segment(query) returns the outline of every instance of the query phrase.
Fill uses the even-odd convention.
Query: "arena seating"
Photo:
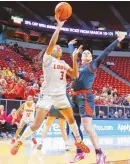
[[[126,57],[108,57],[105,61],[105,62],[109,62],[107,61],[112,62],[116,65],[110,67],[110,69],[116,73],[123,78],[129,81],[130,79],[130,72],[129,74],[130,66],[130,58]]]
[[[97,76],[94,82],[93,89],[100,90],[107,84],[108,84],[114,88],[116,88],[119,94],[119,95],[123,95],[129,93],[130,93],[130,87],[125,84],[117,79],[115,78],[111,75],[105,72],[103,69],[99,68],[97,72]]]
[[[39,50],[26,48],[28,55],[29,58],[32,59],[41,51]]]
[[[110,75],[100,68],[99,68],[97,72],[97,76],[94,83],[93,88],[93,89],[100,90],[108,83],[110,85],[114,88],[116,88],[119,94],[122,95],[128,93],[130,93],[130,89],[129,86],[128,86],[117,79]],[[33,69],[33,65],[31,64],[27,61],[23,60],[24,59],[20,56],[19,56],[14,52],[10,50],[0,50],[0,66],[5,67],[9,67],[9,63],[4,59],[7,58],[7,57],[13,59],[16,63],[13,64],[15,65],[14,68],[16,72],[17,70],[17,68],[20,67],[24,69],[28,73],[34,73],[35,77],[38,78],[42,73],[42,69],[39,70],[41,71],[34,72]],[[113,61],[116,65],[111,69],[115,69],[116,67],[116,71],[120,71],[118,73],[123,76],[124,75],[125,77],[127,71],[127,75],[130,67],[129,65],[128,67],[128,59],[119,57],[110,57],[105,61]],[[32,58],[36,56],[39,52],[39,50],[28,49],[28,57]],[[70,56],[71,55],[65,54],[64,53],[63,58],[71,67],[72,65],[72,60]],[[125,70],[124,73],[125,74],[123,74],[123,70]],[[127,70],[128,68],[128,72]],[[130,60],[129,61],[130,63]],[[124,69],[121,69],[122,68]]]

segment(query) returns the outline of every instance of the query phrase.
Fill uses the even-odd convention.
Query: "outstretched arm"
[[[69,53],[72,54],[74,50],[74,46],[73,45],[78,42],[76,41],[78,40],[74,39],[72,40],[68,43]]]
[[[53,34],[48,47],[46,51],[47,56],[48,55],[52,55],[51,54],[56,43],[58,39],[59,35],[59,33],[64,23],[62,20],[62,22],[59,20],[58,19],[56,16],[55,18],[57,22],[57,26],[55,31],[54,34]]]
[[[119,43],[125,38],[125,35],[120,33],[118,33],[118,38],[106,48],[103,52],[103,53],[90,63],[90,66],[93,71],[97,71],[96,70],[104,60],[113,50],[117,45]]]
[[[80,45],[78,49],[76,48],[73,53],[73,68],[68,69],[67,73],[72,77],[74,78],[78,77],[78,67],[77,58],[79,54],[82,49],[83,46],[81,44],[81,47]]]

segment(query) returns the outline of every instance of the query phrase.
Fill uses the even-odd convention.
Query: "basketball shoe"
[[[85,153],[89,153],[90,151],[90,149],[85,145],[83,141],[79,142],[76,141],[75,143],[76,147],[77,147],[83,151]]]
[[[105,164],[106,159],[106,155],[102,152],[97,154],[96,155],[96,161],[97,163],[95,164]]]
[[[11,149],[11,153],[12,155],[16,155],[22,144],[22,142],[18,141],[13,145],[13,147]]]
[[[85,159],[85,158],[87,154],[83,152],[81,153],[77,153],[74,158],[69,162],[71,163],[75,163],[83,159]]]

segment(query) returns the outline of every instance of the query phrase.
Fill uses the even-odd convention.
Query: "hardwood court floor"
[[[74,154],[74,150],[73,148],[71,152],[64,152],[62,142],[61,145],[60,143],[61,147],[56,147],[54,139],[53,140],[54,145],[51,141],[49,141],[52,143],[47,142],[46,143],[44,147],[46,152],[45,151],[43,156],[43,154],[36,153],[31,147],[27,145],[29,144],[24,144],[21,148],[16,156],[12,156],[10,153],[10,141],[0,141],[0,164],[69,164],[69,161],[73,158]],[[107,160],[106,164],[130,164],[130,155],[130,148],[125,148],[121,147],[123,148],[105,148],[104,151],[107,155]],[[85,158],[87,159],[82,160],[79,162],[76,163],[79,164],[94,164],[96,159],[94,151],[92,150],[90,154]],[[55,148],[55,150],[53,149],[53,145]]]

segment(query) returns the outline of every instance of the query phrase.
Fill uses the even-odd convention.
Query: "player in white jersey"
[[[43,64],[44,78],[44,82],[42,86],[41,91],[40,97],[37,103],[37,107],[38,107],[35,120],[33,124],[25,130],[19,141],[15,144],[11,150],[11,154],[15,155],[18,151],[23,142],[37,130],[38,130],[42,123],[45,117],[53,104],[56,109],[58,109],[68,122],[73,133],[75,137],[75,145],[80,148],[84,152],[89,153],[89,149],[83,142],[81,138],[79,133],[78,128],[73,115],[73,111],[69,102],[66,95],[66,74],[68,74],[74,78],[76,78],[78,75],[77,57],[82,48],[82,46],[75,50],[73,54],[73,69],[69,67],[70,66],[64,62],[66,61],[60,60],[60,59],[62,55],[62,50],[60,46],[55,44],[56,43],[58,39],[59,33],[64,23],[60,21],[56,18],[58,24],[54,33],[51,39],[48,47],[43,57]]]
[[[13,119],[13,122],[15,122],[15,120],[16,120],[19,113],[22,112],[22,114],[23,114],[18,128],[14,136],[14,138],[13,138],[11,143],[14,144],[20,133],[23,129],[25,125],[33,122],[34,120],[35,113],[36,109],[36,105],[33,100],[33,97],[32,96],[28,96],[27,99],[27,101],[20,106],[18,110],[17,110],[15,115]],[[32,138],[33,143],[37,144],[36,143],[36,142],[34,138]]]

